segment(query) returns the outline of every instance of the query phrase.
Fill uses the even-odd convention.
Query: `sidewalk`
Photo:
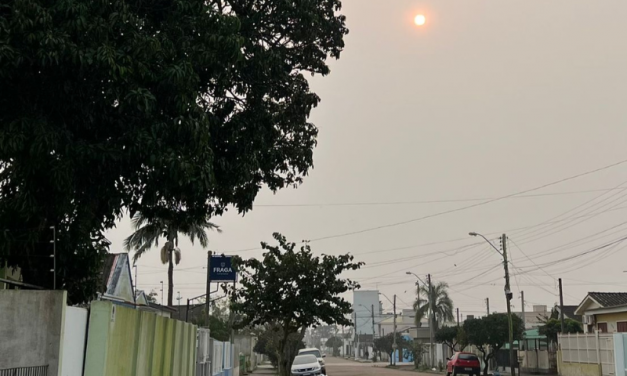
[[[277,371],[269,364],[261,364],[263,365],[259,365],[257,369],[251,374],[255,375],[276,375]]]

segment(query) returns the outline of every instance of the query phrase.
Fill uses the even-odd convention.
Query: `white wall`
[[[61,376],[82,376],[83,371],[84,355],[86,340],[88,313],[87,309],[75,307],[66,307],[64,331],[62,341],[62,349]]]

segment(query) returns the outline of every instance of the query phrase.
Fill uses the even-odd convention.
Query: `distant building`
[[[382,318],[380,299],[378,290],[360,290],[353,293],[353,319],[354,321],[356,334],[373,334],[373,315],[374,317],[374,333],[377,337],[378,325]]]
[[[538,328],[543,325],[545,320],[549,317],[551,313],[547,310],[547,305],[534,305],[531,311],[525,311],[524,318],[522,312],[512,312],[524,320],[525,325],[525,329],[533,329]]]

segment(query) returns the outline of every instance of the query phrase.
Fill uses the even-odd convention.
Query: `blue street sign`
[[[211,261],[210,278],[211,282],[235,282],[237,278],[237,274],[232,266],[232,256],[225,256],[215,255],[217,256],[212,256]]]

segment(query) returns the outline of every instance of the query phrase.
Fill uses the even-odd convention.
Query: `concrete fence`
[[[91,307],[85,364],[85,376],[148,376],[152,375],[169,376],[194,376],[196,365],[196,326],[184,322],[159,316],[153,313],[120,306],[107,301],[93,301]]]
[[[572,334],[558,335],[559,352],[558,353],[558,370],[561,375],[574,376],[606,376],[615,375],[614,348],[614,340],[612,334],[602,333],[596,333],[592,334]]]

